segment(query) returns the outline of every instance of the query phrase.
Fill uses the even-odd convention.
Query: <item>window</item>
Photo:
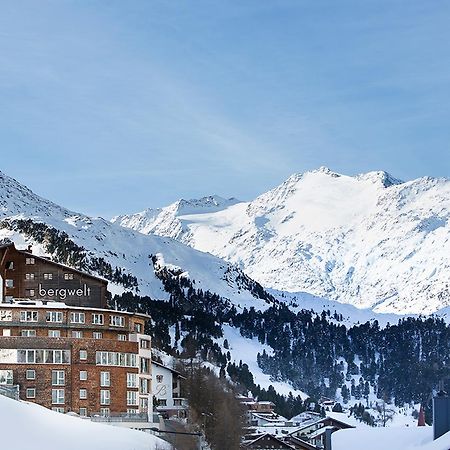
[[[63,389],[52,389],[52,404],[64,404],[65,402],[65,390]]]
[[[9,370],[0,370],[0,385],[12,385],[13,383],[13,370],[7,369]]]
[[[47,311],[46,314],[46,321],[49,322],[62,323],[63,321],[63,313],[58,311]]]
[[[71,323],[80,323],[84,324],[85,322],[85,313],[79,312],[72,312],[70,318]]]
[[[25,259],[25,263],[28,265],[32,265],[35,264],[35,258],[31,257],[29,257]]]
[[[65,383],[65,372],[62,370],[52,370],[52,385],[55,386],[63,386]]]
[[[82,331],[72,331],[71,334],[72,338],[82,338],[83,336],[83,335]]]
[[[110,372],[101,372],[100,375],[100,386],[103,387],[109,387],[110,385]]]
[[[11,329],[7,329],[5,327],[2,331],[2,335],[5,336],[11,336]]]
[[[135,323],[134,326],[134,331],[137,333],[141,333],[142,331],[142,327],[140,323]]]
[[[0,310],[0,321],[12,321],[12,311],[8,310],[2,310],[4,309]]]
[[[127,414],[130,415],[134,415],[138,413],[138,410],[135,408],[127,408]]]
[[[156,379],[157,383],[162,383],[163,379],[163,375],[156,375]]]
[[[59,413],[64,413],[65,411],[66,410],[62,407],[53,407],[52,410]]]
[[[135,391],[127,391],[127,406],[133,406],[138,405],[137,396],[137,392]]]
[[[81,408],[79,408],[79,415],[82,417],[87,417],[87,408],[83,407]]]
[[[61,337],[61,333],[60,330],[48,330],[48,336],[50,337],[57,338]]]
[[[116,366],[125,367],[137,367],[137,358],[136,354],[130,353],[109,352],[105,351],[96,351],[96,365]]]
[[[6,279],[5,282],[5,287],[8,288],[13,288],[14,286],[14,281],[11,279]]]
[[[142,396],[139,400],[139,406],[141,411],[143,412],[147,412],[148,410],[148,398],[146,397],[142,398]]]
[[[124,334],[118,334],[118,340],[121,341],[125,341],[127,340],[127,336]]]
[[[158,399],[158,406],[167,406],[167,400],[165,399]]]
[[[79,398],[82,399],[87,399],[87,389],[83,389],[85,388],[79,390]]]
[[[93,332],[93,338],[96,339],[102,339],[102,333],[100,332]]]
[[[137,374],[135,373],[127,373],[127,388],[136,388],[137,386]]]
[[[173,402],[174,406],[182,406],[182,399],[173,399]]]
[[[10,270],[14,270],[14,262],[12,261],[7,261],[5,267],[5,268]]]
[[[108,408],[100,408],[100,415],[104,417],[108,417],[110,414],[110,409]]]
[[[21,330],[21,336],[24,337],[36,337],[36,330],[24,329],[25,330]]]
[[[110,318],[110,324],[111,326],[124,327],[124,317],[122,316],[111,315]]]
[[[80,358],[80,360],[86,360],[87,358],[87,350],[80,350],[79,356]]]
[[[142,395],[148,394],[149,392],[149,379],[145,378],[140,378],[139,383],[139,393]]]
[[[140,348],[145,349],[150,349],[150,341],[148,340],[141,339],[140,342]]]
[[[40,349],[38,350],[19,349],[17,352],[17,363],[25,363],[50,364],[70,364],[70,350],[44,350]]]
[[[88,375],[87,371],[80,371],[79,373],[79,377],[80,381],[86,381],[88,379]]]
[[[27,298],[32,297],[36,296],[35,295],[35,290],[33,289],[25,289],[26,295]]]
[[[100,390],[100,404],[103,405],[109,405],[110,403],[110,391],[108,390]]]
[[[73,280],[74,278],[74,277],[73,273],[64,273],[64,279],[67,280]]]
[[[92,316],[92,324],[103,325],[104,323],[104,315],[102,314],[93,313]]]
[[[25,280],[34,280],[35,278],[35,274],[33,273],[26,273],[25,276]]]
[[[140,369],[141,373],[148,374],[150,373],[151,366],[151,362],[150,358],[142,358],[141,356],[140,361]]]
[[[51,273],[44,273],[43,276],[44,280],[52,280],[53,278],[53,274]]]
[[[26,398],[35,398],[36,396],[36,389],[34,388],[27,388],[26,391]]]
[[[20,321],[23,322],[37,322],[38,320],[38,312],[36,311],[21,311],[20,314]]]
[[[26,379],[29,380],[35,380],[36,378],[36,371],[33,369],[27,369],[26,372]]]

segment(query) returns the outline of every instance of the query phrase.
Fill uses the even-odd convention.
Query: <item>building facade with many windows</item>
[[[144,334],[145,323],[149,319],[147,315],[107,309],[106,294],[107,282],[46,259],[33,256],[30,251],[17,251],[12,243],[0,248],[0,267],[2,292],[0,307],[0,386],[18,386],[20,399],[34,402],[60,412],[75,412],[83,416],[109,416],[151,414],[153,409],[151,381],[151,337]],[[31,289],[31,281],[37,286]]]
[[[23,302],[0,305],[0,384],[18,385],[21,399],[32,401],[61,412],[73,411],[83,416],[98,415],[131,414],[146,412],[152,409],[151,387],[151,344],[150,337],[142,333],[147,316],[118,311],[89,308],[73,307],[59,303],[44,304],[38,301]]]

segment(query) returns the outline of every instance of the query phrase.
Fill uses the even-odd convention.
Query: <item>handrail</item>
[[[2,395],[18,401],[19,399],[19,386],[17,385],[10,385],[12,386],[6,385],[0,385],[0,395]]]

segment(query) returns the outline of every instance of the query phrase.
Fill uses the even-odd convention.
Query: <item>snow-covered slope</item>
[[[102,449],[115,450],[169,450],[173,447],[166,442],[150,434],[133,430],[95,423],[76,417],[69,416],[55,412],[35,404],[19,402],[0,396],[0,421],[2,429],[1,436],[1,444],[4,449],[8,448],[18,450],[80,450],[98,450]]]
[[[69,239],[86,252],[86,258],[102,258],[114,268],[119,268],[124,273],[137,277],[139,295],[148,295],[153,298],[162,299],[168,298],[168,293],[164,291],[161,281],[156,277],[150,255],[156,255],[159,265],[178,269],[195,282],[195,288],[211,291],[231,300],[235,304],[242,307],[252,305],[260,309],[268,306],[263,300],[256,299],[242,283],[242,272],[236,267],[214,256],[201,252],[172,239],[153,235],[145,235],[109,222],[101,218],[94,218],[68,210],[38,196],[12,178],[0,173],[0,239],[10,239],[22,248],[30,244],[36,254],[49,255],[45,239],[39,243],[43,230],[36,228],[36,224],[45,224],[47,230],[51,228],[66,233]],[[120,286],[115,286],[110,283],[110,289],[117,292],[124,289]],[[32,220],[31,226],[25,221]]]
[[[193,214],[200,214],[217,212],[240,202],[235,198],[225,199],[216,195],[196,199],[187,200],[181,199],[165,208],[147,209],[139,213],[128,215],[122,215],[114,217],[111,221],[126,227],[131,228],[146,234],[151,234],[158,229],[160,235],[168,236],[176,239],[188,230],[183,225],[183,221],[178,220],[178,216]]]
[[[450,264],[450,179],[422,178],[404,183],[383,172],[372,172],[354,177],[340,175],[322,167],[315,171],[293,175],[279,186],[249,202],[238,202],[215,211],[183,211],[172,205],[144,218],[139,214],[116,219],[120,224],[144,233],[150,230],[154,233],[175,238],[199,250],[211,253],[241,266],[249,276],[266,286],[285,291],[304,292],[380,312],[401,313],[430,313],[450,305],[450,291],[448,279]]]

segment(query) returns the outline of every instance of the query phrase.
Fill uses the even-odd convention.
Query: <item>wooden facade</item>
[[[107,281],[72,268],[52,261],[46,258],[32,254],[30,249],[24,250],[17,250],[13,243],[0,246],[0,252],[1,302],[10,304],[13,300],[24,299],[55,301],[62,302],[68,305],[98,308],[107,308]]]

